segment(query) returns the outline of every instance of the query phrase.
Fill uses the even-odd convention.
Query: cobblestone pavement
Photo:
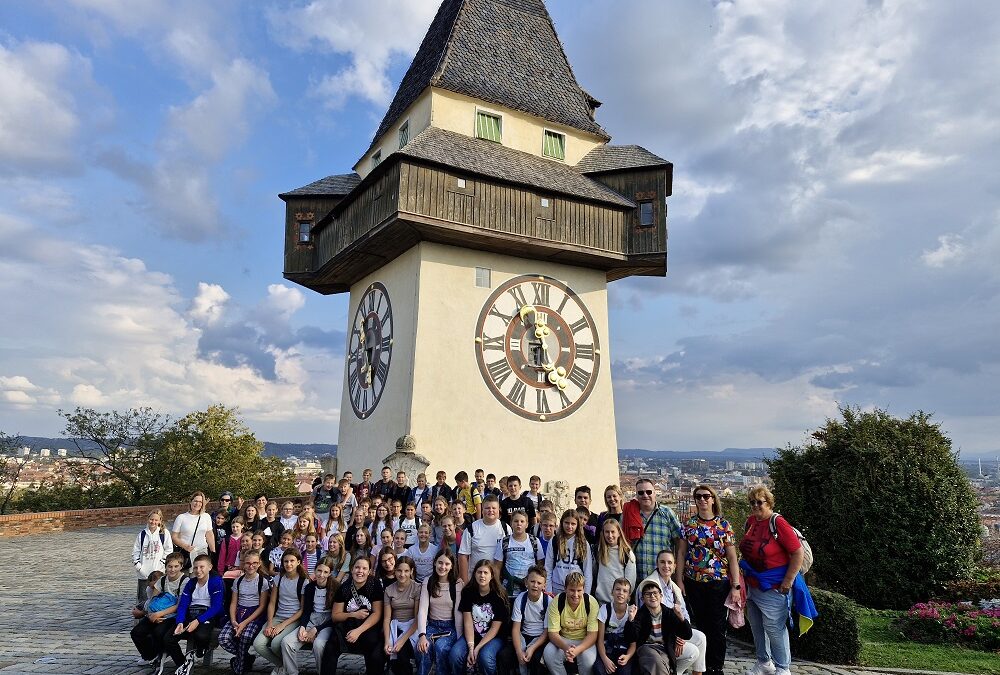
[[[129,558],[137,527],[121,527],[0,539],[0,674],[43,673],[73,675],[150,675],[151,669],[137,665],[137,656],[128,634],[132,624],[130,612],[135,592],[135,577]],[[853,671],[839,667],[797,662],[791,669],[794,675],[873,675],[873,671]],[[741,675],[752,664],[753,654],[745,645],[733,644],[727,662],[726,675]],[[228,672],[229,653],[217,649],[211,668],[198,665],[194,672],[201,675],[214,675]],[[344,656],[339,671],[351,675],[364,672],[360,657]],[[314,672],[311,659],[305,657],[303,665],[303,672]]]

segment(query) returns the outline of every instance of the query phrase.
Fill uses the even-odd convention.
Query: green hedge
[[[840,594],[815,588],[809,588],[819,614],[812,628],[802,637],[797,636],[795,631],[790,631],[791,650],[794,657],[819,662],[847,665],[859,663],[861,645],[858,607],[852,600]],[[748,622],[745,627],[737,631],[732,631],[733,637],[753,644],[753,638]]]

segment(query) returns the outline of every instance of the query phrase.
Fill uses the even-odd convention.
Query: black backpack
[[[502,567],[506,566],[510,545],[510,541],[513,535],[509,534],[503,537],[501,544],[502,548]],[[534,554],[534,559],[537,564],[540,549],[540,543],[535,535],[527,533],[530,542],[531,542]]]
[[[258,596],[262,593],[264,581],[264,575],[258,572]],[[244,577],[241,573],[240,577],[237,578],[235,592],[238,597],[240,585]],[[301,595],[301,586],[298,593]]]
[[[519,609],[523,619],[528,598],[528,592],[524,592],[520,594]],[[543,592],[542,595],[543,606],[542,613],[542,618],[543,624],[545,623],[549,604],[549,596]]]
[[[564,611],[567,600],[565,592],[558,594],[557,605],[560,614]],[[584,593],[583,600],[586,614],[589,615],[590,609],[590,594]]]

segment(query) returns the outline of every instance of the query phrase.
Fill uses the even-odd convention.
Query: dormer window
[[[380,149],[372,157],[372,169],[376,168],[380,164],[382,160],[382,153]]]
[[[399,148],[403,148],[408,143],[409,139],[409,124],[407,119],[401,126],[399,130]]]
[[[655,225],[654,220],[654,210],[652,201],[643,201],[639,203],[639,225],[642,227],[652,227]]]
[[[502,138],[502,119],[500,115],[482,111],[477,111],[476,126],[476,137],[495,142],[500,143]]]
[[[565,160],[565,146],[566,138],[565,134],[548,130],[544,130],[542,156],[561,160]]]

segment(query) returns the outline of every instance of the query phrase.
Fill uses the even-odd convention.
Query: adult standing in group
[[[796,533],[789,523],[779,515],[774,519],[775,537],[770,529],[775,496],[764,485],[758,485],[750,489],[748,496],[751,514],[746,523],[746,531],[740,544],[748,590],[746,611],[753,635],[758,663],[747,672],[752,675],[789,675],[790,649],[787,626],[790,609],[790,593],[796,582],[804,553]],[[772,579],[775,583],[764,588],[762,576]]]
[[[207,555],[210,547],[214,548],[213,525],[212,517],[205,511],[207,500],[203,492],[199,491],[193,494],[190,500],[188,512],[180,514],[174,519],[171,534],[171,538],[175,549],[184,553],[186,558],[184,568],[189,569],[193,559],[200,555]]]
[[[226,520],[225,529],[227,534],[231,534],[231,523],[233,518],[239,514],[242,507],[242,498],[235,503],[233,493],[226,491],[219,496],[220,507],[216,511],[212,513],[213,522],[217,516],[217,514],[221,512],[225,514]]]
[[[622,516],[622,508],[625,500],[620,486],[612,484],[607,486],[604,491],[604,501],[607,509],[598,516],[598,532],[600,532],[604,522],[609,518],[617,521],[621,524]]]
[[[722,517],[718,493],[709,485],[697,485],[692,494],[698,513],[690,517],[683,526],[677,554],[678,565],[675,575],[675,581],[687,599],[693,622],[705,635],[707,640],[706,663],[706,675],[722,675],[727,647],[728,610],[726,606],[727,597],[732,595],[734,601],[738,601],[741,594],[741,583],[734,532],[728,520]]]
[[[669,507],[658,503],[658,490],[653,481],[647,478],[641,478],[636,481],[636,498],[625,503],[622,509],[622,524],[625,535],[636,555],[637,579],[643,579],[656,570],[656,556],[662,549],[676,550],[681,534],[680,524],[676,515]]]

